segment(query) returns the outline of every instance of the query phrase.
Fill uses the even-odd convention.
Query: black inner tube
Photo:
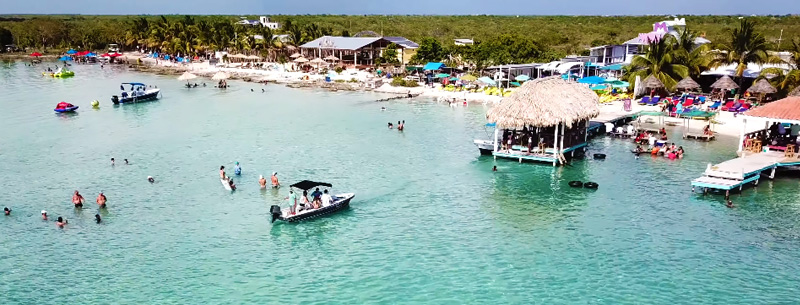
[[[593,155],[594,157],[594,159],[605,159],[606,157],[606,155],[601,153],[597,153]]]
[[[587,182],[582,185],[586,188],[592,189],[596,189],[598,188],[598,184],[594,182]]]
[[[582,187],[584,184],[580,181],[571,181],[567,184],[569,184],[569,186],[574,187]]]

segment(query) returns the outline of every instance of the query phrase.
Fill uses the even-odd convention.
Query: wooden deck
[[[684,138],[689,139],[694,139],[706,141],[710,141],[714,139],[716,137],[713,135],[707,135],[700,133],[688,133],[684,135]]]
[[[798,156],[792,157],[785,157],[784,152],[773,151],[769,152],[750,154],[720,163],[716,165],[708,167],[702,177],[693,180],[691,184],[693,191],[696,187],[705,190],[720,190],[726,192],[726,198],[729,194],[729,191],[737,188],[741,191],[744,186],[749,183],[753,183],[757,185],[759,180],[765,171],[769,171],[769,179],[774,178],[775,170],[779,167],[796,166],[800,165],[800,159]]]
[[[527,147],[518,146],[514,145],[512,150],[501,150],[493,153],[494,158],[502,158],[516,160],[520,162],[527,161],[531,161],[551,163],[561,163],[553,148],[549,148],[545,149],[544,153],[539,152],[537,148],[533,148],[533,152],[527,152]],[[562,154],[568,154],[587,145],[586,142],[578,145],[566,148],[562,150]]]

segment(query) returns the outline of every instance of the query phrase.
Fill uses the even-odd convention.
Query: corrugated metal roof
[[[800,121],[800,97],[796,97],[792,96],[754,108],[744,113],[745,116],[785,120]]]
[[[323,36],[301,46],[301,48],[322,48],[346,50],[356,50],[373,43],[382,39],[379,37],[345,37],[327,36]]]
[[[383,37],[383,38],[400,46],[403,48],[410,49],[415,49],[419,47],[419,45],[418,44],[403,37]]]

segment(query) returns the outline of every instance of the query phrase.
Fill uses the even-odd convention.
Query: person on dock
[[[7,207],[4,207],[4,215],[6,216],[10,216],[12,210]]]
[[[76,190],[72,198],[72,202],[75,208],[82,208],[83,206],[84,200],[83,196],[78,193],[80,192]]]
[[[42,220],[47,221],[48,219],[47,211],[43,210],[41,212]]]
[[[710,128],[710,123],[703,128],[703,134],[707,136],[713,136],[713,133]]]
[[[220,179],[223,179],[224,180],[228,178],[224,170],[225,168],[224,166],[220,166],[220,170],[219,175],[220,173]]]
[[[261,189],[266,189],[267,182],[263,175],[260,175],[259,182],[259,184]]]
[[[56,225],[60,228],[64,228],[67,223],[68,225],[68,221],[65,219],[61,217],[58,217],[56,223]]]
[[[239,162],[235,162],[234,170],[234,174],[237,175],[241,175],[241,172],[242,170],[239,164]]]
[[[97,205],[98,203],[99,208],[103,209],[106,208],[106,204],[107,198],[101,191],[96,199]]]
[[[273,172],[272,176],[271,177],[271,183],[273,188],[277,188],[281,186],[280,185],[277,175],[277,172]]]

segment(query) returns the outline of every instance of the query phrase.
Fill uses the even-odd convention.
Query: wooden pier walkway
[[[632,119],[638,116],[640,112],[627,112],[620,111],[616,112],[611,112],[601,113],[596,117],[589,121],[589,125],[588,132],[590,136],[594,136],[602,132],[606,133],[609,132],[605,130],[605,123],[612,123],[616,125],[619,121],[625,120]]]
[[[705,192],[709,190],[716,190],[725,191],[727,200],[730,190],[738,188],[740,192],[745,184],[752,183],[756,186],[760,178],[766,171],[770,172],[768,176],[770,179],[774,178],[775,170],[779,167],[796,166],[800,165],[800,158],[794,157],[786,157],[784,152],[776,151],[750,154],[730,160],[721,163],[713,166],[710,164],[702,176],[692,181],[692,190],[699,188]]]

